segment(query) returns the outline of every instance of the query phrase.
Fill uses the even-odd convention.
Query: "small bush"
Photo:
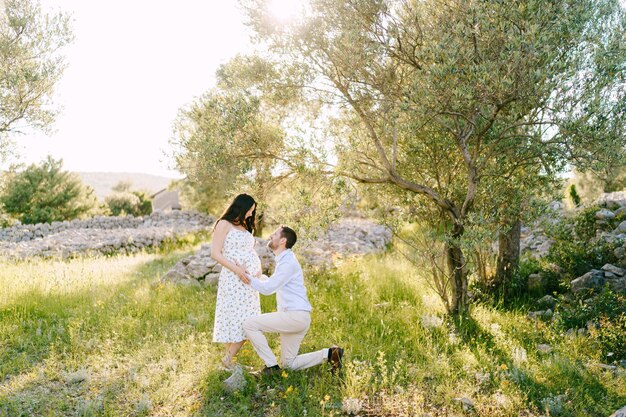
[[[120,191],[106,197],[105,201],[112,215],[117,216],[123,215],[142,216],[151,214],[152,210],[151,201],[147,195],[143,192],[137,191]]]
[[[596,223],[595,214],[600,208],[596,205],[585,209],[573,218],[565,219],[559,223],[546,228],[547,235],[554,241],[546,258],[547,261],[560,266],[563,278],[566,283],[594,268],[599,268],[607,263],[614,263],[616,259],[614,253],[616,243],[609,243],[595,237],[598,230],[612,230],[616,226],[615,221],[600,224]]]
[[[558,266],[549,262],[545,259],[527,258],[520,260],[519,266],[512,280],[509,294],[514,298],[519,298],[529,295],[534,298],[547,293],[556,293],[563,292],[565,288],[561,278],[561,268]],[[528,286],[529,276],[536,273],[542,275],[541,281],[543,285],[539,288],[533,291]]]
[[[594,340],[601,351],[604,359],[609,361],[626,359],[626,313],[622,313],[616,318],[610,318],[607,316],[601,316],[595,325],[589,329],[590,338]]]
[[[610,320],[616,320],[626,309],[626,297],[622,294],[614,292],[607,287],[599,294],[593,298],[586,300],[575,299],[571,301],[563,299],[560,305],[558,320],[557,324],[563,329],[578,328],[586,327],[587,322],[598,322],[600,318],[604,317]]]
[[[139,203],[139,198],[135,195],[129,192],[118,192],[106,197],[105,201],[107,204],[111,212],[114,216],[127,215],[134,215],[135,210]]]

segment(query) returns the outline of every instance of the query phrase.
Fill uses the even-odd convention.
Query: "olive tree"
[[[55,86],[61,77],[66,66],[64,58],[60,53],[63,47],[73,40],[69,16],[62,14],[49,15],[42,12],[40,4],[35,0],[4,0],[0,5],[0,145],[5,153],[9,150],[9,134],[22,131],[27,127],[46,129],[52,122],[56,114],[51,102],[51,98]]]
[[[279,24],[268,11],[265,0],[245,1],[254,33],[278,65],[295,66],[308,75],[301,86],[308,100],[323,102],[336,121],[338,162],[333,172],[365,184],[377,185],[403,196],[416,195],[426,200],[444,219],[445,249],[452,293],[450,311],[458,315],[468,312],[468,259],[462,243],[474,213],[489,205],[482,200],[491,194],[511,193],[520,202],[515,192],[526,187],[502,185],[504,177],[533,185],[526,177],[540,174],[552,177],[564,170],[568,161],[578,161],[603,146],[596,139],[623,143],[624,138],[585,135],[595,121],[587,104],[599,97],[614,93],[618,102],[624,95],[616,87],[624,73],[624,54],[614,54],[611,60],[603,59],[604,52],[623,48],[624,13],[617,0],[596,0],[548,2],[532,0],[515,2],[499,1],[357,1],[311,0],[301,16],[288,24]]]

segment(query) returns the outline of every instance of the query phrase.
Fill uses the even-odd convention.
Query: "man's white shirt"
[[[294,254],[290,249],[286,249],[275,258],[276,264],[275,272],[269,278],[263,274],[260,279],[249,275],[250,285],[261,294],[268,295],[276,293],[277,307],[277,311],[311,311],[312,309],[307,296],[302,269]]]

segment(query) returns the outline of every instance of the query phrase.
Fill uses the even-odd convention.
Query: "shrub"
[[[49,157],[40,164],[33,164],[22,171],[10,171],[0,199],[6,213],[26,224],[47,223],[58,221],[70,220],[81,217],[97,209],[97,201],[92,190],[84,185],[78,177],[71,173],[62,170],[62,160],[55,160]]]
[[[595,214],[600,208],[596,206],[592,206],[583,210],[575,217],[563,220],[557,224],[546,227],[546,234],[554,241],[545,260],[560,266],[564,280],[568,282],[594,268],[598,268],[607,263],[612,263],[616,261],[614,251],[617,243],[609,243],[596,238],[596,230],[612,230],[615,226],[614,221],[603,224],[596,223]]]
[[[622,313],[616,318],[610,318],[607,316],[601,316],[595,326],[591,326],[589,330],[590,338],[594,340],[601,351],[602,355],[605,360],[619,360],[626,359],[626,313]]]
[[[113,188],[114,193],[105,198],[105,202],[109,209],[112,215],[117,216],[123,215],[142,216],[152,214],[152,203],[150,198],[144,191],[131,191],[131,182],[121,182],[116,185]]]
[[[145,192],[139,191],[132,191],[133,194],[139,198],[139,202],[136,208],[136,215],[142,216],[146,215],[150,215],[152,212],[152,202],[149,196]]]
[[[615,360],[626,359],[626,295],[612,291],[607,285],[600,294],[587,300],[562,298],[557,311],[555,326],[562,330],[584,328],[588,328],[590,338],[596,342],[598,348],[604,359],[609,360]]]
[[[588,321],[597,322],[602,316],[611,320],[616,320],[626,309],[626,297],[622,294],[614,292],[607,287],[595,297],[587,300],[576,299],[572,300],[562,299],[559,310],[559,314],[557,324],[563,329],[578,328],[585,327]]]
[[[134,215],[137,207],[140,203],[139,198],[135,194],[128,192],[117,192],[105,198],[105,201],[109,208],[113,216],[128,215]]]

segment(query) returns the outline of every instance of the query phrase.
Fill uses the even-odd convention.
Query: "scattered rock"
[[[595,289],[600,288],[604,285],[605,281],[604,275],[603,271],[594,269],[585,274],[571,281],[571,287],[573,292],[576,293],[586,289]]]
[[[547,309],[549,310],[541,311],[528,312],[528,317],[535,320],[539,319],[544,320],[548,320],[552,319],[553,315],[553,313],[551,309]]]
[[[200,285],[199,280],[203,280],[205,285],[211,285],[217,283],[222,266],[210,257],[211,251],[211,244],[204,244],[195,254],[181,260],[161,278],[161,282],[169,282],[177,284],[184,284],[189,285],[193,282],[198,286]],[[261,259],[262,269],[264,273],[269,274],[274,265],[274,255],[267,247],[267,241],[256,237],[255,250]]]
[[[551,353],[553,349],[550,345],[546,344],[541,344],[537,345],[537,350],[538,352],[543,354],[547,354]]]
[[[474,408],[474,404],[471,399],[470,399],[466,397],[456,397],[458,398],[454,398],[454,400],[460,402],[462,405],[464,411],[468,411],[473,409]]]
[[[606,193],[602,194],[599,198],[596,199],[595,203],[603,205],[610,208],[616,208],[622,206],[626,206],[626,191],[615,191],[617,192]]]
[[[297,245],[300,247],[296,250],[303,263],[319,268],[326,268],[331,267],[337,262],[345,258],[383,251],[391,243],[392,233],[389,228],[366,219],[358,218],[345,218],[329,227],[324,235],[314,240],[304,240]]]
[[[617,276],[622,277],[622,276],[626,275],[626,270],[610,264],[605,264],[601,269],[607,272],[609,272]]]
[[[199,260],[193,260],[186,265],[186,269],[191,277],[197,279],[204,278],[211,270],[207,263],[200,262]]]
[[[215,272],[217,273],[211,273],[206,275],[204,279],[205,286],[206,285],[210,285],[217,284],[219,276],[219,272]]]
[[[608,220],[615,218],[615,214],[610,210],[606,209],[601,209],[595,213],[595,217],[596,219],[601,221]]]
[[[545,275],[542,273],[534,273],[529,275],[527,283],[527,286],[530,291],[534,291],[537,292],[542,291],[545,287]]]
[[[554,308],[558,300],[550,295],[546,295],[537,301],[537,306],[542,307]]]
[[[245,378],[243,374],[243,370],[241,366],[235,366],[232,373],[230,377],[226,379],[223,383],[224,387],[227,392],[234,392],[238,390],[242,390],[246,386],[246,382]]]

